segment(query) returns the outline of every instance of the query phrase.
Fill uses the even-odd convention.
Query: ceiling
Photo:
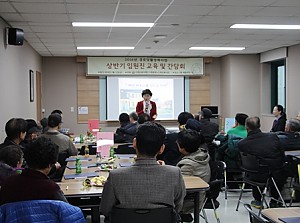
[[[204,57],[209,56],[218,57],[233,53],[242,54],[254,54],[285,46],[294,45],[300,43],[300,30],[264,30],[242,29],[230,29],[229,27],[236,23],[283,24],[300,25],[300,0],[5,0],[0,0],[0,15],[10,26],[24,29],[24,35],[27,42],[42,56],[75,56],[79,55],[102,56],[155,56],[178,57]],[[71,22],[153,22],[156,24],[151,28],[84,28],[72,27]],[[189,51],[191,46],[206,46],[247,47],[242,51]],[[134,46],[135,50],[77,50],[76,46]],[[165,39],[156,39],[154,35],[166,35]]]

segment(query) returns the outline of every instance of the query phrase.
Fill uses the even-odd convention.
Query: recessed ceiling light
[[[72,22],[72,26],[75,27],[151,27],[155,24],[153,23],[111,23],[93,22]]]
[[[164,39],[168,36],[166,35],[154,35],[154,38],[159,39]]]
[[[236,50],[238,51],[243,50],[246,48],[244,47],[190,47],[189,50],[211,50],[222,51],[220,50],[228,51],[232,51]]]
[[[134,47],[77,47],[78,50],[130,50],[136,48]]]
[[[280,25],[264,24],[235,24],[230,27],[230,28],[234,28],[247,29],[285,29],[296,30],[300,29],[300,25]]]

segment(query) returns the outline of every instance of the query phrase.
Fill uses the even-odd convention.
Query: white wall
[[[4,130],[6,122],[12,117],[31,118],[36,119],[36,102],[30,102],[29,97],[29,70],[37,71],[41,71],[41,57],[25,40],[23,46],[14,46],[10,45],[6,46],[4,43],[4,35],[6,24],[0,17],[0,86],[1,90],[0,99],[1,108],[0,117],[0,142],[2,142],[6,135]]]

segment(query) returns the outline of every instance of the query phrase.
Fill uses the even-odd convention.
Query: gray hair
[[[287,119],[286,125],[289,129],[290,132],[299,132],[300,130],[300,121],[296,119],[289,119],[288,121]]]

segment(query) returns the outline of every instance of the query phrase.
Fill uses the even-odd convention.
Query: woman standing
[[[286,115],[283,110],[283,106],[281,105],[275,105],[273,109],[273,114],[275,117],[275,121],[274,119],[272,127],[271,132],[285,131],[286,119]]]
[[[156,103],[152,101],[151,102],[152,92],[148,89],[146,89],[142,91],[142,96],[144,100],[138,102],[136,107],[136,111],[138,115],[139,116],[144,113],[149,115],[151,119],[151,121],[154,121],[156,119],[157,115]]]

